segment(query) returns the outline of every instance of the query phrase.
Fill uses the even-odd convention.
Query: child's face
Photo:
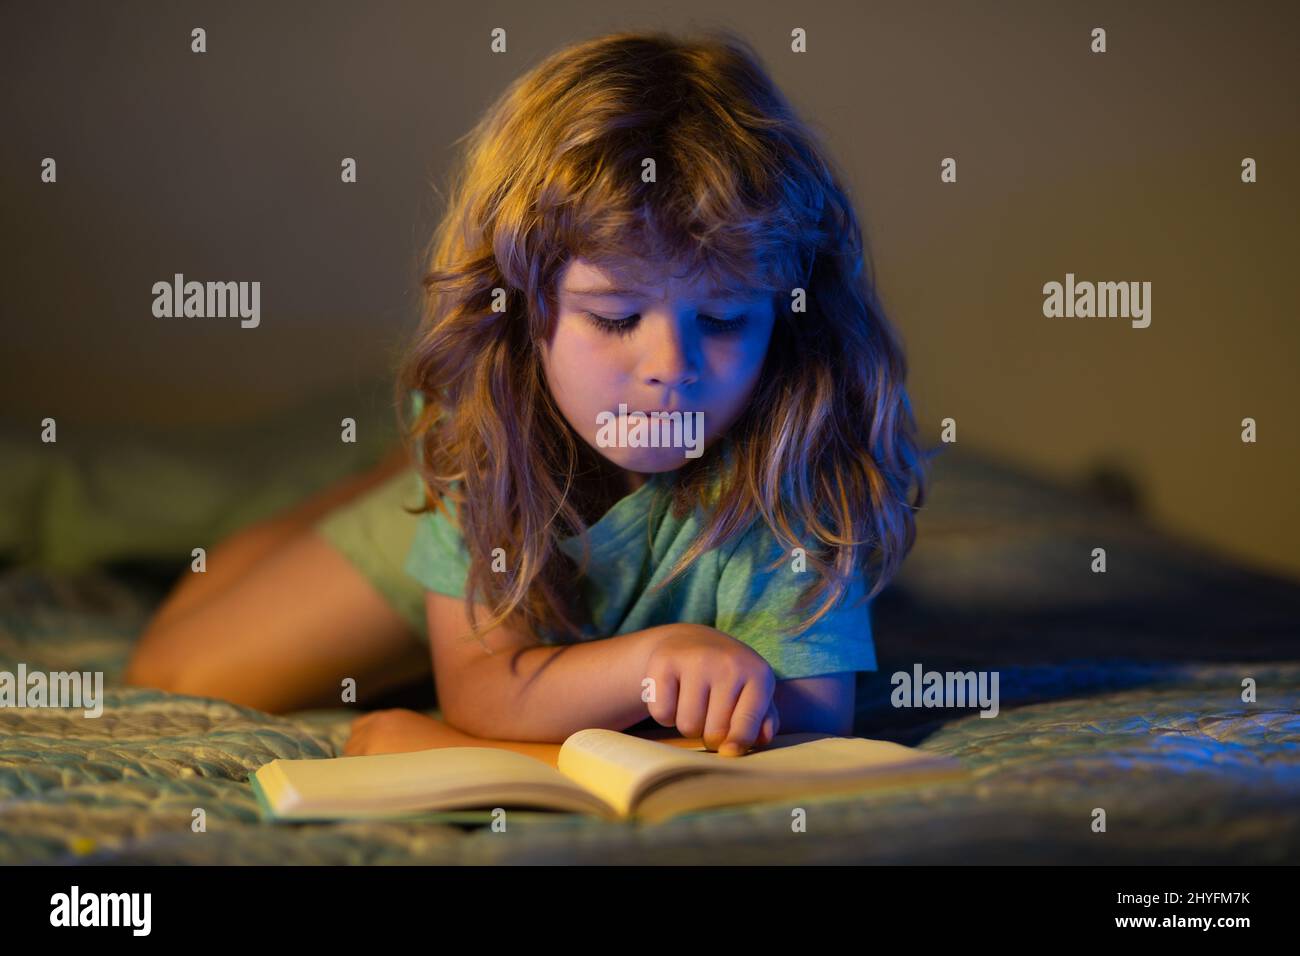
[[[560,275],[557,291],[558,316],[552,339],[542,347],[543,366],[554,400],[576,432],[609,461],[635,474],[667,472],[686,464],[688,447],[609,447],[597,439],[609,412],[616,422],[621,402],[629,413],[662,410],[703,413],[703,446],[714,443],[744,411],[762,368],[774,322],[774,297],[769,293],[752,293],[715,297],[703,279],[685,285],[666,271],[651,285],[637,284],[579,258],[571,261]],[[617,327],[604,328],[594,316],[620,323]]]

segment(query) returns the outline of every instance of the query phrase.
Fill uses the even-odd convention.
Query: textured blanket
[[[974,770],[970,781],[797,802],[808,812],[807,833],[792,833],[790,803],[705,811],[655,825],[610,823],[565,815],[511,813],[507,832],[425,823],[268,824],[260,822],[247,775],[271,759],[338,756],[355,712],[344,709],[275,716],[222,702],[122,687],[116,680],[149,607],[109,577],[93,575],[71,580],[13,571],[0,581],[0,669],[103,669],[107,683],[102,716],[88,719],[81,711],[44,708],[0,711],[0,862],[224,863],[891,862],[1295,862],[1300,852],[1300,663],[1039,666],[1001,671],[1000,715],[933,717],[909,724],[922,749],[955,756]],[[885,685],[860,708],[858,732],[870,736],[899,736]],[[1240,700],[1243,676],[1256,680],[1260,702],[1247,705]],[[1105,832],[1093,830],[1096,808],[1105,810]],[[195,808],[204,810],[206,830],[194,832]]]
[[[1248,573],[1154,534],[1134,519],[973,461],[951,469],[904,577],[881,596],[875,617],[880,671],[860,676],[856,732],[956,757],[973,771],[968,781],[693,813],[655,825],[605,822],[574,815],[510,812],[507,832],[445,823],[270,824],[261,822],[247,776],[272,759],[339,756],[356,711],[344,708],[276,716],[222,702],[121,686],[121,670],[160,593],[105,568],[74,572],[15,567],[0,573],[0,670],[102,671],[106,682],[102,715],[88,719],[80,710],[0,708],[0,863],[1147,863],[1279,863],[1300,861],[1300,660],[1296,660],[1300,586]],[[998,716],[982,718],[976,709],[899,708],[892,703],[893,674],[922,668],[997,670],[1000,696]],[[1100,540],[1109,549],[1110,575],[1088,577],[1088,550]],[[795,805],[807,811],[806,833],[790,826]]]

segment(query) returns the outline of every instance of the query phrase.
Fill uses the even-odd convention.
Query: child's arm
[[[406,752],[449,747],[483,747],[508,750],[541,760],[552,766],[557,766],[561,744],[491,739],[472,736],[436,718],[406,709],[372,711],[356,719],[351,726],[351,734],[344,748],[343,756]],[[690,749],[698,749],[702,744],[701,738],[685,738],[657,726],[631,734]]]
[[[767,662],[749,647],[712,627],[687,623],[666,624],[610,638],[569,645],[538,645],[529,635],[499,626],[485,634],[481,645],[458,638],[470,630],[461,600],[426,591],[434,674],[444,721],[476,737],[558,743],[579,730],[591,728],[625,729],[652,715],[662,726],[674,726],[686,737],[702,736],[706,748],[738,756],[755,744],[766,745],[779,730],[779,718],[772,700],[775,680]],[[641,698],[645,678],[653,678],[656,697],[648,703]]]
[[[856,672],[842,672],[812,677],[784,680],[777,683],[774,695],[774,702],[780,714],[782,733],[818,732],[852,737],[855,720]]]
[[[596,727],[623,730],[646,718],[647,706],[640,698],[640,688],[655,641],[675,625],[665,625],[602,640],[570,645],[539,645],[530,635],[502,626],[484,634],[482,643],[459,640],[471,627],[462,600],[433,592],[425,592],[437,694],[444,721],[463,732],[484,738],[559,743],[578,730]],[[488,608],[478,608],[481,618],[488,617]]]

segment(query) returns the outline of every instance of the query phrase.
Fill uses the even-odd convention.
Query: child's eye
[[[718,319],[711,316],[699,315],[699,320],[711,330],[720,333],[727,333],[739,331],[745,324],[748,316],[741,315],[729,320]]]
[[[634,315],[622,320],[611,319],[591,312],[583,312],[595,326],[603,331],[623,337],[630,334],[637,323],[639,316]]]
[[[639,322],[639,313],[622,319],[613,319],[590,312],[584,312],[591,322],[603,331],[623,337],[629,335]],[[696,317],[710,331],[718,333],[728,333],[740,330],[746,324],[747,316],[742,315],[730,320],[724,320],[701,314]]]

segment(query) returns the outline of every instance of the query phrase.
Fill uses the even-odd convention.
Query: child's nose
[[[695,355],[696,346],[684,333],[678,321],[665,319],[655,322],[646,322],[648,334],[644,340],[646,351],[644,355],[645,381],[650,385],[667,389],[680,389],[695,383],[699,376],[699,364]]]

